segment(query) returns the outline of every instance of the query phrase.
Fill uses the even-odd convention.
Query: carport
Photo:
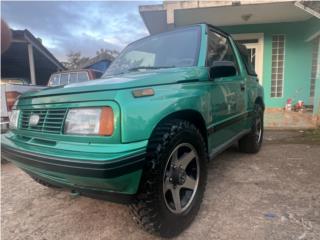
[[[166,1],[161,5],[146,5],[140,6],[140,14],[151,35],[183,26],[204,22],[218,26],[232,35],[234,39],[246,46],[260,83],[264,88],[266,107],[281,110],[289,99],[295,102],[301,100],[313,110],[313,119],[320,119],[320,81],[319,76],[320,50],[320,2],[314,1],[233,1],[226,2],[205,1]]]
[[[36,85],[46,85],[51,74],[57,71],[65,69],[63,65],[42,45],[41,40],[36,38],[27,30],[12,30],[13,39],[10,46],[8,50],[2,54],[1,69],[1,78],[21,78],[25,79],[30,83]]]

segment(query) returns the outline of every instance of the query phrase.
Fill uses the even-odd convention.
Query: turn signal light
[[[134,97],[138,97],[153,96],[155,94],[153,89],[151,88],[147,88],[145,89],[141,89],[133,90],[133,92],[132,92]]]
[[[110,136],[113,134],[114,128],[114,115],[111,107],[102,107],[100,117],[99,135],[106,136]]]

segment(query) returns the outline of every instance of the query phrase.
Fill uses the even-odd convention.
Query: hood
[[[33,92],[24,94],[21,98],[37,97],[44,96],[57,95],[88,92],[106,91],[135,88],[159,85],[169,84],[181,82],[199,80],[205,76],[207,76],[207,71],[205,68],[193,67],[188,67],[184,68],[161,69],[153,70],[149,70],[133,72],[128,73],[114,76],[107,77],[102,79],[92,80],[84,82],[55,87],[47,88],[37,92]]]

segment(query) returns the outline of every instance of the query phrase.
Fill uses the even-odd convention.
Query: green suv
[[[135,220],[146,230],[164,237],[173,237],[183,231],[192,221],[198,212],[205,190],[207,175],[207,161],[236,142],[241,152],[254,153],[259,151],[263,136],[263,114],[264,110],[263,89],[259,84],[245,48],[234,41],[228,34],[217,28],[207,24],[198,24],[146,37],[127,46],[103,75],[102,79],[60,86],[22,95],[16,103],[10,121],[11,131],[2,136],[2,156],[23,170],[38,182],[50,187],[61,187],[83,195],[128,203]]]

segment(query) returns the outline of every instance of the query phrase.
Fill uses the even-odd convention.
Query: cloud
[[[148,33],[138,12],[138,5],[150,4],[150,2],[88,2],[12,2],[2,1],[1,15],[12,29],[27,29],[33,33],[36,37],[40,37],[47,48],[60,60],[65,60],[67,54],[71,51],[79,51],[85,56],[94,56],[96,51],[101,48],[121,50],[129,43],[133,41],[148,35]]]

